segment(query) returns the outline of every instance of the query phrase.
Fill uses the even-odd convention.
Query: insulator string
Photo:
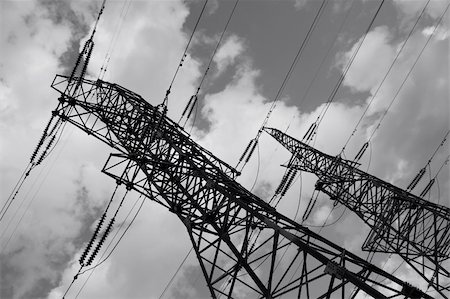
[[[440,144],[438,145],[433,153],[428,160],[426,165],[423,167],[425,168],[430,165],[432,161],[440,149],[441,148],[444,146],[447,140],[448,136],[450,132],[450,130],[447,130],[447,131]]]
[[[53,113],[46,126],[38,143],[35,149],[31,155],[30,160],[28,164],[2,207],[0,211],[0,223],[17,197],[21,189],[25,183],[29,176],[31,172],[36,166],[41,164],[44,159],[50,154],[54,147],[55,139],[61,126],[59,119],[53,125],[53,127],[50,129],[51,125],[54,119]],[[47,140],[47,144],[42,152],[41,150]],[[40,153],[39,157],[36,161],[36,157]],[[51,133],[48,133],[49,129]]]
[[[431,179],[423,190],[420,194],[419,196],[422,197],[426,196],[429,192],[437,180],[437,178],[444,166],[448,164],[450,159],[450,155],[448,155],[436,173]]]
[[[414,24],[410,30],[407,37],[402,44],[396,55],[385,74],[377,88],[371,97],[362,114],[355,126],[352,132],[345,143],[341,151],[341,155],[345,150],[352,137],[356,134],[357,130],[372,104],[374,100],[377,96],[379,91],[383,85],[386,79],[389,75],[394,66],[398,60],[398,59],[416,28],[419,21],[422,17],[430,1],[428,0],[419,15],[418,15]],[[360,160],[355,158],[355,161]]]
[[[185,122],[183,126],[183,128],[186,124],[198,100],[198,96],[200,92],[202,86],[207,76],[214,58],[217,52],[230,23],[233,16],[235,12],[237,6],[240,0],[236,0],[223,30],[210,58],[204,73],[197,88],[195,94],[191,98],[191,100],[194,96],[195,100],[191,107],[190,112],[186,118]],[[181,121],[182,117],[181,117],[178,123]],[[167,98],[167,93],[166,96]],[[186,107],[185,110],[187,109]]]
[[[80,265],[83,267],[90,264],[86,264],[85,261],[101,229],[106,218],[107,214],[108,211],[112,202],[113,202],[114,198],[120,184],[116,184],[116,186],[111,196],[107,206],[101,217],[93,234],[87,246],[84,251],[79,260]]]
[[[208,2],[208,0],[205,0],[203,6],[195,24],[194,28],[191,34],[187,44],[185,48],[179,63],[174,74],[170,84],[167,90],[166,89],[166,94],[164,99],[163,104],[167,106],[168,102],[168,97],[171,91],[172,86],[174,82],[181,67],[182,67],[185,60],[187,56],[187,53],[195,32],[196,32],[197,28],[205,9]]]
[[[143,198],[136,212],[130,222],[120,236],[118,241],[114,245],[110,252],[106,255],[107,251],[112,244],[121,229],[126,222],[131,213],[138,202],[142,197],[142,193],[135,202],[122,223],[109,243],[107,247],[100,257],[101,261],[98,261],[95,266],[84,270],[79,274],[81,275],[89,271],[91,271],[89,275],[76,295],[75,298],[76,299],[80,294],[92,275],[97,267],[98,267],[102,264],[110,257],[134,222],[137,216],[141,210],[143,205],[145,201],[145,198]]]
[[[426,171],[426,167],[423,167],[411,182],[406,189],[407,191],[411,191],[416,187],[419,182],[423,177]]]
[[[357,0],[350,0],[352,1],[350,7],[347,11],[345,16],[339,26],[339,28],[335,36],[333,41],[328,48],[326,53],[324,57],[322,59],[319,66],[316,70],[314,75],[312,79],[309,83],[304,93],[303,94],[299,103],[299,107],[301,106],[309,94],[309,93],[314,82],[316,81],[317,77],[325,64],[326,59],[327,60],[331,53],[332,48],[333,48],[341,35],[342,30],[344,26],[347,22],[347,20],[351,12],[356,1]]]
[[[261,125],[257,132],[256,136],[254,140],[258,141],[262,133],[263,129],[267,124],[270,118],[272,113],[276,107],[277,103],[280,99],[287,84],[295,68],[302,56],[304,50],[307,44],[323,13],[323,11],[328,2],[327,0],[322,0],[321,5],[318,10],[314,18],[312,23],[309,28],[307,33],[302,42],[282,82],[272,102],[268,112]],[[247,159],[240,168],[241,173],[248,161]],[[236,164],[236,168],[240,165],[240,161]]]
[[[128,13],[129,9],[131,5],[131,0],[126,0],[128,1],[123,2],[122,8],[119,17],[119,21],[118,21],[112,37],[109,44],[107,52],[106,51],[105,57],[99,72],[98,79],[103,80],[106,74],[108,67],[109,64],[117,42],[119,37],[122,30],[123,24]]]
[[[354,159],[355,162],[358,162],[362,157],[366,151],[369,146],[370,143],[368,142],[364,143],[363,145],[357,154]],[[342,150],[341,154],[345,153]]]
[[[328,48],[326,53],[324,57],[323,57],[319,66],[316,70],[314,75],[303,95],[300,101],[301,106],[305,99],[308,95],[311,88],[324,64],[324,63],[329,56],[334,45],[335,45],[342,30],[354,5],[355,1],[351,0],[351,4],[345,15],[345,16],[339,26],[339,28],[335,36],[333,41]],[[316,123],[312,123],[308,130],[305,134],[302,140],[307,142],[311,141],[314,136],[314,134]],[[275,192],[271,201],[277,196],[278,196],[284,186],[288,169],[286,169],[281,181]],[[290,122],[286,129],[286,131],[290,128]],[[242,156],[246,155],[247,149],[245,150]],[[239,161],[240,163],[243,157]],[[281,201],[281,197],[277,203],[277,205],[280,199]]]
[[[382,0],[379,5],[368,26],[363,36],[360,41],[355,50],[352,54],[349,60],[332,91],[328,98],[326,103],[319,114],[315,122],[316,126],[311,134],[312,139],[317,133],[319,127],[324,118],[327,113],[329,108],[334,100],[347,74],[353,63],[353,62],[357,55],[368,34],[372,28],[375,21],[382,7],[386,0]]]

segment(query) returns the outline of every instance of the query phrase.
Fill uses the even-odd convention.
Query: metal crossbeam
[[[278,212],[268,204],[248,191],[235,181],[236,171],[190,139],[185,131],[165,116],[163,108],[150,105],[138,95],[117,85],[101,81],[92,81],[84,79],[79,87],[72,89],[72,81],[58,75],[52,86],[61,93],[60,102],[54,114],[114,148],[119,153],[111,154],[103,169],[104,173],[166,207],[180,219],[187,230],[212,297],[244,298],[248,297],[265,298],[278,298],[285,296],[304,298],[355,297],[359,294],[365,293],[374,298],[432,298],[427,294],[395,277],[304,227]]]
[[[443,268],[442,263],[450,258],[450,209],[427,201],[395,186],[360,170],[354,162],[323,153],[312,147],[273,128],[264,128],[267,132],[292,153],[293,158],[288,167],[297,169],[315,174],[318,178],[316,189],[321,191],[328,195],[330,199],[341,203],[354,212],[366,223],[370,226],[371,230],[363,245],[363,250],[375,252],[395,253],[399,255],[438,291],[444,296],[444,292],[450,289],[440,284],[442,278],[450,278],[448,270]]]

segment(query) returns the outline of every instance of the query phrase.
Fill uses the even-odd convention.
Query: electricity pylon
[[[375,298],[433,298],[427,294],[313,232],[278,212],[272,207],[236,182],[237,171],[194,142],[184,130],[165,115],[165,106],[152,106],[140,96],[120,86],[99,80],[95,81],[79,78],[57,76],[51,86],[60,93],[58,108],[52,112],[54,116],[77,127],[112,147],[117,153],[111,154],[102,171],[127,187],[137,191],[167,208],[179,218],[187,230],[212,298],[226,297],[233,298],[280,298],[326,298],[332,297],[353,298],[365,294]]]
[[[371,229],[362,247],[364,251],[391,253],[398,254],[432,286],[437,291],[444,297],[447,298],[450,285],[444,286],[443,278],[447,278],[447,284],[450,277],[449,269],[444,269],[443,262],[450,258],[450,208],[432,203],[373,176],[357,168],[357,163],[335,156],[330,156],[276,129],[270,128],[263,129],[293,154],[292,159],[287,167],[315,174],[318,178],[316,189],[328,195],[330,199],[344,205],[359,216]]]

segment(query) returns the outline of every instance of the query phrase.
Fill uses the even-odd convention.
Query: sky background
[[[61,298],[78,269],[78,261],[115,186],[112,180],[100,172],[111,149],[69,125],[53,154],[32,173],[0,224],[0,298]],[[254,138],[321,3],[317,0],[241,0],[237,8],[200,92],[197,117],[186,125],[194,140],[231,165],[235,165],[250,139]],[[97,1],[12,1],[0,0],[0,202],[3,206],[27,163],[57,102],[58,94],[49,87],[56,74],[67,74],[72,68],[77,55],[92,27],[101,3]],[[417,0],[386,0],[321,124],[314,142],[315,147],[331,155],[339,154],[374,93],[375,98],[366,115],[344,151],[351,160],[370,135],[397,92],[449,2],[445,0],[432,0],[379,91],[378,87],[426,2]],[[107,53],[111,56],[104,79],[121,85],[140,94],[153,105],[161,103],[203,5],[203,1],[172,1],[108,1],[96,32],[94,52],[88,71],[88,77],[97,78]],[[449,128],[449,17],[447,13],[406,81],[372,141],[370,149],[361,161],[361,168],[404,189],[427,162]],[[366,29],[380,2],[375,0],[337,0],[329,1],[269,121],[269,125],[300,139],[317,117]],[[147,200],[133,225],[109,259],[95,271],[77,298],[158,298],[190,248],[188,236],[183,225],[170,213],[155,203]],[[199,83],[235,1],[210,0],[169,98],[169,116],[176,121]],[[269,200],[284,174],[281,165],[289,158],[289,153],[267,134],[262,134],[258,149],[238,181],[264,199]],[[367,257],[360,249],[369,229],[349,211],[338,222],[323,229],[321,234],[362,257]],[[207,298],[208,294],[195,257],[191,254],[163,298]],[[316,177],[305,174],[295,181],[277,209],[291,218],[299,207],[299,222],[312,193]],[[320,194],[318,203],[305,225],[315,226],[338,219],[345,208],[338,206],[332,211],[332,201]],[[446,164],[426,200],[449,206],[449,168]],[[430,165],[425,178],[412,193],[418,194],[443,164],[450,152],[447,142],[439,150]],[[379,254],[373,261],[389,273],[401,263],[400,257]],[[427,285],[403,264],[394,274],[424,289]],[[138,194],[130,194],[119,214],[118,225],[137,201]],[[87,272],[76,281],[66,298],[74,298],[89,274]]]

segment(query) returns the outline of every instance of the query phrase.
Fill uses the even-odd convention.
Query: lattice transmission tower
[[[274,128],[264,128],[267,132],[292,153],[292,158],[286,167],[315,174],[318,178],[315,189],[328,195],[330,199],[345,206],[361,218],[371,229],[363,245],[362,249],[366,251],[398,254],[412,268],[445,298],[448,298],[450,287],[448,283],[450,276],[449,270],[442,264],[450,258],[450,208],[430,202],[369,174],[357,168],[358,164],[352,161],[343,159],[339,156],[330,156]],[[443,285],[447,280],[447,286]]]
[[[131,190],[135,190],[167,208],[179,218],[187,230],[208,288],[213,298],[225,297],[234,298],[335,298],[353,298],[366,294],[374,298],[432,298],[428,294],[390,274],[276,211],[273,207],[247,190],[235,181],[237,171],[194,142],[182,128],[166,116],[166,106],[152,106],[139,95],[121,86],[103,81],[57,75],[51,86],[60,93],[59,104],[52,114],[64,123],[70,123],[112,147],[116,152],[110,155],[102,171]],[[328,191],[334,183],[324,180],[321,187]],[[342,171],[338,174],[341,180],[347,180],[349,174]],[[366,246],[385,248],[369,241]],[[428,243],[421,246],[428,248]]]

